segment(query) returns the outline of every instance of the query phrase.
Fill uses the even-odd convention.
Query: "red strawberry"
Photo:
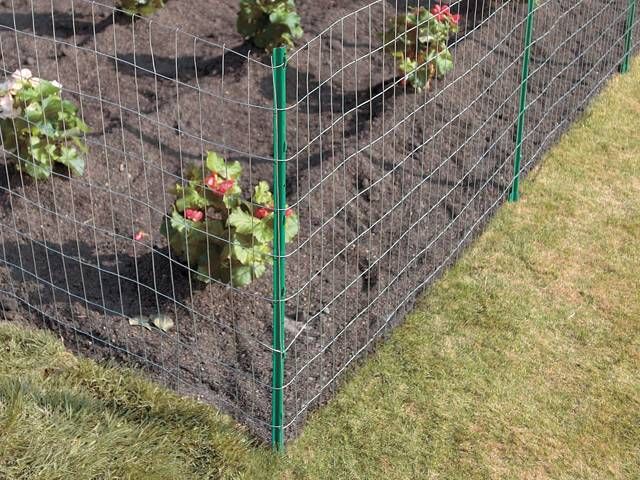
[[[436,18],[436,20],[440,21],[442,17],[442,6],[438,4],[437,4],[432,7],[431,12]]]
[[[451,22],[455,24],[456,26],[459,23],[461,16],[460,14],[453,14],[449,17],[451,21]]]
[[[288,218],[293,216],[294,214],[294,212],[292,208],[288,208],[285,213],[286,217]]]
[[[184,217],[189,220],[196,222],[200,222],[204,217],[204,212],[201,211],[196,209],[191,209],[187,208],[184,212]]]
[[[205,184],[218,196],[224,196],[228,190],[232,188],[235,183],[236,182],[232,179],[221,181],[217,174],[213,173],[205,179]]]
[[[218,185],[217,191],[222,195],[224,195],[227,191],[233,187],[235,182],[233,179],[229,179],[222,182]]]
[[[134,234],[134,240],[139,241],[144,240],[142,239],[148,235],[144,232],[144,231],[140,230]]]
[[[450,14],[450,10],[448,5],[440,5],[438,4],[433,6],[431,13],[435,16],[437,21],[442,21],[446,19]]]
[[[217,176],[216,174],[212,174],[205,178],[205,183],[209,188],[213,189],[217,183]]]
[[[270,209],[266,207],[261,207],[254,211],[254,216],[259,219],[263,219],[271,213]]]

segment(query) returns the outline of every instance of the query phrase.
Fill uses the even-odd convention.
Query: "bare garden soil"
[[[199,161],[208,149],[244,164],[244,187],[272,178],[272,81],[268,55],[255,51],[235,31],[237,0],[171,1],[151,19],[133,21],[100,5],[74,0],[51,1],[0,0],[0,66],[7,75],[20,66],[44,78],[59,79],[91,128],[86,175],[69,180],[63,171],[48,182],[35,182],[16,171],[10,154],[4,152],[0,178],[0,236],[1,240],[0,285],[4,318],[45,326],[57,332],[69,347],[94,358],[119,360],[140,367],[179,391],[211,402],[246,424],[257,436],[268,438],[271,409],[271,272],[244,289],[193,283],[186,267],[170,253],[158,228],[173,199],[170,189],[188,165]],[[464,18],[461,33],[451,43],[456,69],[426,93],[413,93],[399,82],[388,54],[381,49],[380,34],[396,3],[379,3],[351,14],[367,3],[342,0],[297,0],[308,44],[290,55],[288,74],[288,200],[300,216],[301,232],[288,250],[285,397],[289,436],[296,433],[308,410],[330,398],[341,370],[400,321],[416,297],[478,233],[509,190],[512,174],[526,2],[466,1],[456,7]],[[585,0],[573,3],[547,1],[536,15],[523,160],[527,171],[568,126],[615,68],[621,56],[625,0]],[[176,324],[169,332],[129,325],[128,317],[168,315]],[[140,242],[132,238],[138,230],[146,234]]]

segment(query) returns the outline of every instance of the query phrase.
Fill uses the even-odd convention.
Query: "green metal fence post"
[[[286,291],[285,276],[286,166],[286,48],[275,48],[272,55],[274,98],[273,144],[274,152],[273,181],[274,197],[274,228],[273,247],[274,257],[273,280],[273,319],[272,390],[272,446],[279,451],[284,450],[284,397],[283,393],[285,352],[284,321],[284,312]]]
[[[519,198],[519,191],[520,169],[522,154],[522,148],[527,96],[527,88],[529,73],[530,52],[532,41],[533,25],[535,6],[536,0],[528,0],[528,11],[526,19],[525,34],[525,42],[523,55],[522,74],[520,89],[519,110],[517,122],[516,142],[514,158],[514,177],[509,200],[515,203]]]
[[[635,20],[636,0],[628,0],[627,17],[626,22],[624,52],[623,59],[620,68],[620,73],[628,73],[630,66],[630,62],[632,43],[632,38],[633,28]]]

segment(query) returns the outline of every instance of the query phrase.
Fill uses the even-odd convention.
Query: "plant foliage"
[[[391,25],[384,35],[384,41],[386,48],[395,59],[397,69],[403,76],[403,82],[407,82],[418,92],[429,88],[433,79],[442,77],[453,69],[453,57],[447,45],[450,36],[458,31],[459,15],[451,13],[448,6],[437,4],[430,11],[423,7],[419,7],[407,14],[396,17],[391,20]]]
[[[165,0],[120,0],[119,7],[131,16],[147,16],[152,14],[164,7]]]
[[[208,152],[204,167],[195,166],[190,169],[184,182],[175,186],[174,191],[176,198],[171,211],[161,226],[161,232],[168,240],[172,251],[196,271],[195,278],[206,283],[212,278],[240,287],[248,285],[254,279],[262,276],[272,261],[272,248],[274,212],[274,200],[267,183],[261,180],[255,187],[250,201],[244,200],[238,183],[243,169],[238,162],[227,162],[215,152]],[[291,209],[287,209],[285,228],[287,243],[297,235],[299,225],[298,217]]]
[[[241,0],[237,26],[238,32],[244,37],[260,48],[268,50],[281,46],[292,47],[294,40],[303,36],[303,31],[300,25],[300,18],[296,11],[294,0]]]
[[[18,168],[36,179],[44,179],[49,177],[56,163],[64,165],[74,174],[82,175],[84,171],[86,147],[82,137],[89,129],[79,117],[75,106],[71,101],[61,99],[61,85],[55,81],[48,81],[34,77],[27,68],[14,72],[10,78],[0,85],[0,132],[2,136],[2,143],[5,150],[15,153],[18,158]]]

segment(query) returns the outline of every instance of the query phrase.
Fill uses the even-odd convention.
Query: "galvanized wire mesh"
[[[527,2],[452,1],[451,8],[462,15],[464,27],[451,42],[456,68],[420,95],[404,84],[381,40],[389,20],[412,9],[413,5],[379,1],[371,4],[336,22],[292,55],[289,62],[295,99],[290,105],[290,199],[302,214],[304,233],[289,253],[288,297],[290,332],[287,342],[286,411],[285,428],[294,435],[311,407],[330,398],[342,373],[405,315],[419,293],[450,265],[508,194],[512,184],[516,124],[520,89]],[[628,2],[621,0],[597,2],[564,2],[536,1],[531,65],[529,73],[522,169],[525,173],[576,117],[620,63]]]
[[[243,164],[243,189],[273,177],[273,68],[269,58],[241,42],[233,47],[147,18],[131,18],[110,6],[86,0],[3,0],[0,12],[0,77],[8,77],[17,69],[28,68],[38,77],[61,82],[65,98],[73,101],[91,130],[84,137],[88,147],[86,174],[76,177],[58,169],[48,181],[33,180],[15,169],[17,153],[3,147],[0,181],[0,293],[5,318],[51,328],[75,351],[101,359],[114,359],[144,368],[151,376],[181,391],[217,405],[265,439],[271,434],[272,288],[270,272],[242,289],[214,279],[202,285],[157,230],[175,200],[171,187],[184,181],[190,164],[200,165],[208,150]],[[289,438],[297,433],[310,409],[330,398],[344,372],[408,313],[417,295],[445,270],[480,231],[511,189],[527,1],[463,0],[451,2],[451,10],[461,14],[461,31],[449,41],[456,68],[420,94],[404,83],[381,36],[391,19],[412,9],[416,3],[378,0],[309,33],[306,44],[290,53],[287,66],[287,198],[300,220],[300,232],[286,252],[284,427]],[[577,116],[619,64],[623,53],[628,0],[584,0],[571,3],[537,0],[521,169],[525,174]],[[128,324],[131,318],[161,316],[174,320],[169,331]]]

